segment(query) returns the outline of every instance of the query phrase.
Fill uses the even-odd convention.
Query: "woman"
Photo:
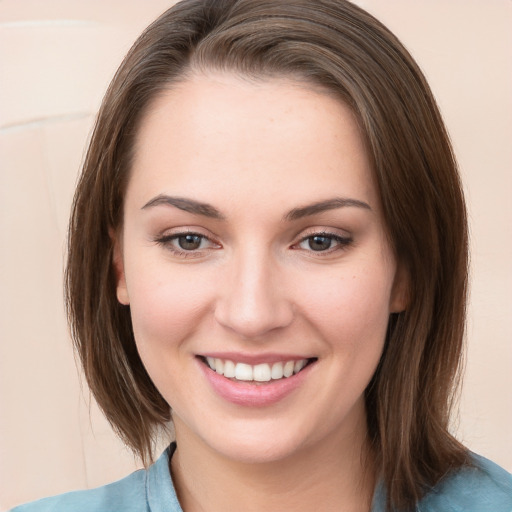
[[[508,473],[464,448],[448,432],[449,407],[461,355],[467,280],[467,237],[465,208],[455,162],[434,98],[416,64],[392,34],[367,13],[345,1],[280,1],[183,1],[159,18],[137,41],[114,78],[102,106],[77,191],[70,227],[67,294],[74,339],[91,389],[112,425],[149,467],[111,486],[45,500],[18,510],[262,510],[415,510],[511,510],[512,480]],[[172,420],[177,440],[153,465],[152,440]]]

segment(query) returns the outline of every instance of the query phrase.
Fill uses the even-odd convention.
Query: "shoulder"
[[[137,512],[147,511],[145,495],[145,471],[141,470],[133,473],[127,477],[111,484],[94,489],[70,492],[56,496],[42,499],[14,508],[11,512],[62,512],[66,511],[83,512],[107,511],[116,509]]]
[[[464,467],[448,475],[429,492],[418,505],[417,512],[432,512],[441,510],[445,512],[512,512],[512,475],[502,468],[482,456],[472,454],[473,466]]]
[[[168,468],[169,448],[160,457],[148,470],[139,470],[116,482],[94,489],[71,492],[56,496],[43,499],[16,507],[10,512],[119,512],[145,512],[162,510],[165,502],[167,512],[181,512],[176,496]]]

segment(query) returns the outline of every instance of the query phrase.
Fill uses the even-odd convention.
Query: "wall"
[[[90,399],[85,384],[80,383],[68,337],[62,302],[62,272],[67,218],[75,181],[93,119],[104,91],[119,62],[141,29],[172,3],[166,0],[137,1],[133,0],[0,0],[0,511],[17,503],[72,489],[91,487],[119,478],[137,466],[132,457],[116,439]],[[424,69],[445,116],[461,166],[469,203],[472,240],[472,293],[469,311],[467,369],[459,416],[453,427],[468,446],[512,470],[512,264],[512,143],[512,2],[505,0],[368,0],[357,2],[381,19],[403,40]]]

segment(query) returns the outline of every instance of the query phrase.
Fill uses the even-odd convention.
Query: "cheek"
[[[198,275],[190,276],[189,272],[179,270],[171,271],[165,267],[161,269],[147,269],[134,273],[134,278],[129,281],[130,305],[135,338],[139,349],[143,348],[146,344],[157,345],[176,345],[196,328],[199,318],[209,306],[210,300],[209,286]]]
[[[365,347],[370,349],[375,348],[381,350],[385,336],[390,312],[389,303],[392,285],[391,273],[383,270],[377,265],[359,269],[347,274],[337,273],[324,280],[311,280],[301,295],[304,297],[303,308],[307,316],[328,339],[333,347],[342,345],[349,350],[359,350]]]
[[[160,271],[138,268],[133,279],[129,280],[130,304],[133,329],[138,352],[143,363],[153,382],[164,398],[174,408],[180,408],[180,389],[191,389],[194,384],[191,380],[191,374],[183,371],[190,361],[190,348],[186,341],[194,338],[204,316],[209,311],[211,302],[209,298],[208,287],[201,279],[191,278],[190,273],[186,271],[175,271],[171,273],[168,268],[160,266]]]

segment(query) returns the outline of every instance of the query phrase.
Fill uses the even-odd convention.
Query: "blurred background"
[[[145,26],[175,2],[168,0],[0,0],[0,512],[18,503],[74,489],[94,487],[122,477],[140,465],[120,443],[98,411],[76,367],[69,340],[62,299],[62,281],[67,219],[74,188],[84,151],[101,98],[122,57]],[[424,70],[441,107],[458,157],[470,210],[472,254],[472,289],[468,323],[466,376],[458,414],[454,419],[453,430],[468,447],[512,470],[512,4],[510,0],[362,0],[356,2],[383,21],[403,41]]]

